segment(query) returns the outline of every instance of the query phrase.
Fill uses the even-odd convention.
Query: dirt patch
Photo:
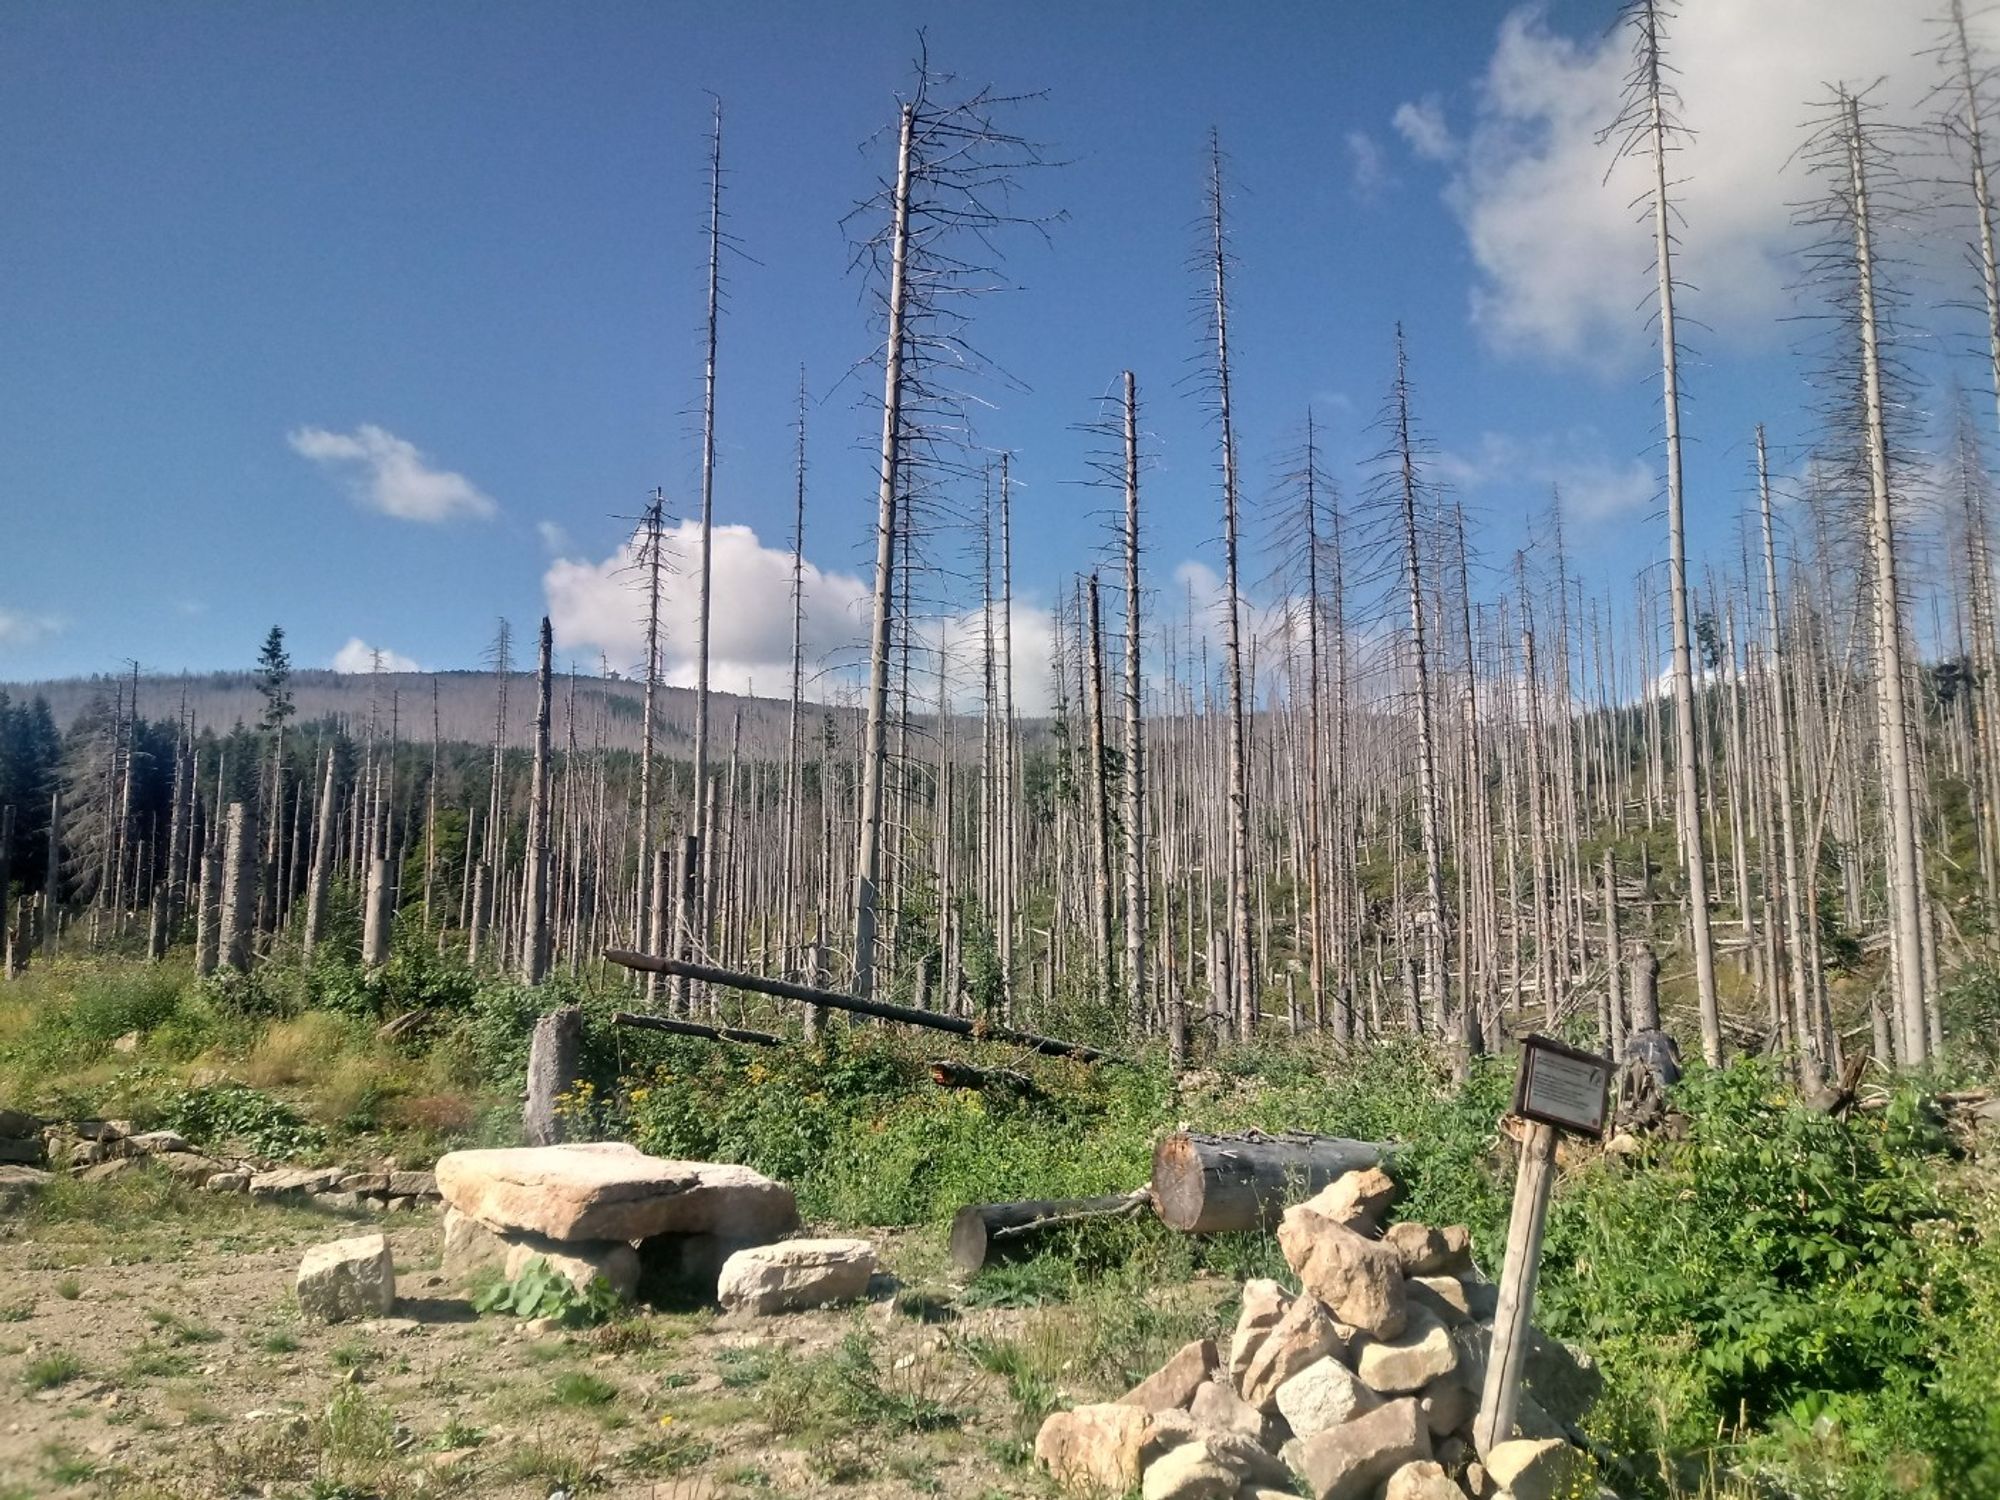
[[[0,1261],[11,1268],[0,1294],[0,1497],[295,1496],[323,1500],[449,1495],[544,1500],[556,1492],[677,1498],[835,1493],[864,1497],[1047,1495],[1026,1456],[1036,1420],[1048,1405],[1103,1394],[1063,1381],[1070,1309],[956,1308],[931,1234],[877,1236],[893,1276],[864,1305],[753,1321],[647,1309],[602,1329],[532,1338],[513,1322],[481,1317],[437,1272],[440,1235],[436,1214],[350,1215],[158,1188],[155,1212],[136,1186],[105,1192],[102,1212],[83,1201],[0,1222]],[[290,1290],[303,1248],[373,1225],[388,1232],[399,1275],[395,1317],[328,1327],[300,1321]]]

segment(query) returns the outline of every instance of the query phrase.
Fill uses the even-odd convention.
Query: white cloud
[[[286,438],[293,450],[331,473],[345,474],[358,502],[395,519],[436,524],[458,518],[489,519],[497,513],[497,504],[460,473],[434,468],[413,444],[373,424],[364,424],[348,435],[313,427],[294,429]]]
[[[1523,481],[1560,490],[1564,515],[1583,523],[1605,522],[1646,512],[1660,493],[1660,477],[1643,459],[1611,457],[1595,428],[1582,427],[1528,441],[1497,432],[1485,432],[1472,452],[1448,450],[1437,453],[1432,465],[1435,476],[1458,488],[1470,490],[1496,482]]]
[[[64,629],[64,623],[59,617],[45,614],[37,615],[0,607],[0,647],[25,647],[37,644]]]
[[[790,550],[763,546],[748,525],[720,525],[714,528],[710,661],[711,686],[720,691],[748,692],[753,683],[768,696],[789,691],[792,632]],[[590,648],[602,651],[616,670],[643,673],[645,594],[629,541],[602,562],[557,558],[544,571],[543,586],[555,635],[566,652]],[[825,571],[807,561],[803,574],[805,656],[809,677],[820,664],[842,669],[856,660],[864,637],[870,588],[854,575]],[[662,674],[670,685],[693,686],[696,674],[698,523],[689,520],[666,532],[666,554],[671,574],[664,580]]]
[[[333,656],[329,666],[334,672],[344,674],[368,674],[378,670],[395,673],[414,673],[423,670],[414,659],[389,649],[373,647],[356,635],[350,638]]]
[[[572,544],[569,534],[561,524],[550,520],[541,520],[536,523],[537,534],[546,552],[552,557],[561,557],[570,551]]]
[[[1345,143],[1349,159],[1351,185],[1354,191],[1363,195],[1371,194],[1385,182],[1387,173],[1383,153],[1378,143],[1367,133],[1357,130],[1346,133]]]
[[[1495,348],[1610,366],[1649,346],[1645,313],[1652,253],[1649,229],[1635,218],[1650,170],[1635,159],[1613,164],[1613,147],[1596,139],[1617,114],[1631,47],[1625,28],[1579,41],[1551,32],[1539,6],[1508,15],[1479,93],[1477,115],[1446,198],[1462,221],[1478,271],[1472,307],[1475,322]],[[1932,44],[1933,7],[1892,0],[1689,0],[1666,39],[1691,137],[1670,164],[1683,224],[1677,269],[1694,288],[1684,310],[1715,332],[1700,336],[1750,343],[1785,338],[1774,318],[1789,309],[1787,290],[1796,273],[1792,204],[1812,195],[1793,153],[1804,138],[1803,125],[1835,80],[1865,86],[1888,75],[1875,97],[1891,120],[1908,120],[1936,77],[1932,61],[1914,55]],[[1974,21],[1990,51],[2000,40],[2000,17],[1991,11]],[[1414,146],[1427,123],[1407,105],[1396,120]]]
[[[1392,117],[1392,124],[1417,156],[1430,161],[1447,161],[1455,155],[1458,148],[1445,119],[1442,101],[1433,93],[1418,101],[1407,101],[1399,105]]]

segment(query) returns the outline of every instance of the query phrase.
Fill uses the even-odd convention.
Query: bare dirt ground
[[[520,1500],[592,1494],[681,1500],[822,1493],[887,1500],[926,1495],[990,1497],[1050,1494],[1026,1457],[1041,1408],[1063,1396],[1064,1341],[1076,1333],[1070,1308],[958,1309],[935,1234],[877,1237],[894,1278],[864,1305],[741,1322],[704,1310],[639,1313],[600,1329],[531,1337],[510,1319],[477,1316],[463,1293],[437,1275],[440,1229],[432,1211],[378,1219],[161,1189],[0,1218],[0,1497],[307,1497],[318,1500],[464,1495]],[[325,1327],[300,1321],[291,1281],[305,1246],[381,1227],[389,1232],[399,1276],[395,1317]],[[1169,1290],[1215,1305],[1225,1286]]]

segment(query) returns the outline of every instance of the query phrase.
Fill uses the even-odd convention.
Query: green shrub
[[[531,1257],[514,1279],[495,1279],[477,1293],[472,1304],[479,1313],[501,1312],[523,1320],[545,1317],[555,1318],[569,1326],[586,1326],[605,1322],[617,1313],[620,1299],[602,1275],[593,1278],[587,1290],[579,1290],[569,1278],[552,1267],[546,1256]]]
[[[236,1147],[251,1155],[283,1159],[309,1156],[326,1148],[326,1133],[291,1106],[258,1089],[232,1080],[174,1090],[159,1103],[163,1123],[201,1148]]]

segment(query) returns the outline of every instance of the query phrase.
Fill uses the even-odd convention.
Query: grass
[[[71,1275],[62,1277],[56,1284],[55,1289],[58,1296],[65,1300],[75,1301],[81,1296],[82,1282],[76,1277]]]
[[[0,1323],[14,1323],[27,1321],[33,1316],[35,1304],[32,1298],[25,1298],[0,1305]]]
[[[28,1392],[39,1392],[60,1387],[83,1375],[86,1367],[77,1356],[65,1350],[53,1350],[29,1360],[22,1370],[21,1383]]]
[[[618,1393],[616,1386],[591,1373],[582,1371],[568,1371],[558,1375],[551,1384],[551,1394],[556,1404],[567,1407],[590,1408],[605,1406],[615,1399]]]

